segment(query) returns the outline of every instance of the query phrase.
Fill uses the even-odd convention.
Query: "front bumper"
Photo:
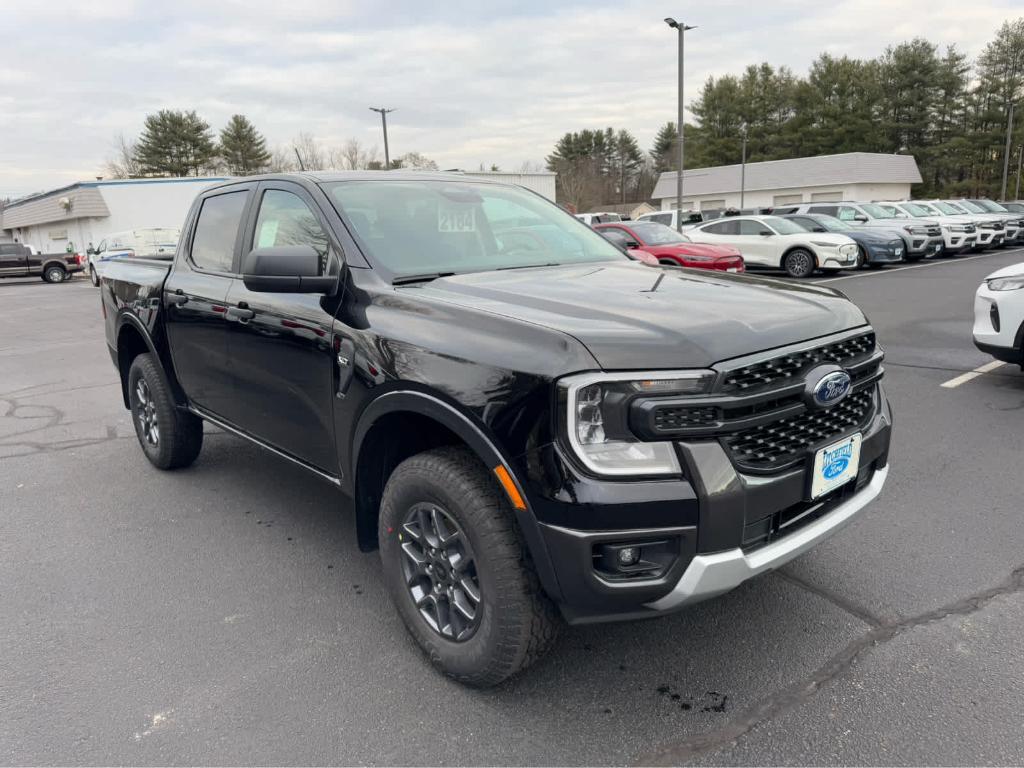
[[[991,291],[986,283],[982,283],[976,292],[974,308],[974,325],[972,330],[973,340],[977,348],[983,352],[1005,362],[1016,363],[1024,363],[1024,289],[1015,291]]]
[[[531,501],[557,586],[545,585],[570,623],[586,623],[656,616],[726,592],[752,577],[785,564],[843,527],[878,495],[886,479],[892,415],[880,384],[874,415],[864,428],[857,479],[815,502],[806,502],[808,469],[804,464],[773,474],[750,475],[738,470],[718,440],[682,441],[676,443],[687,478],[629,482],[588,479],[577,474],[554,443],[539,449],[528,459]],[[628,581],[610,579],[595,565],[602,544],[637,545],[661,541],[674,558],[657,577]],[[546,467],[546,480],[538,481],[539,467]],[[557,469],[558,481],[552,482],[553,469]]]
[[[900,240],[898,245],[873,245],[866,247],[867,262],[880,264],[887,263],[899,263],[903,261],[904,257],[904,244]]]
[[[908,255],[919,258],[926,257],[932,257],[941,255],[945,248],[945,242],[943,236],[931,236],[908,234],[907,239],[909,242]]]

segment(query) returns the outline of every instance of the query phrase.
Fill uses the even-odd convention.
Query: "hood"
[[[895,229],[869,228],[862,228],[849,229],[843,234],[857,241],[868,243],[886,244],[894,240],[902,240],[900,232]]]
[[[988,275],[983,279],[986,281],[995,278],[1016,276],[1024,274],[1024,263],[1019,263],[1017,264],[1004,267]]]
[[[677,244],[644,246],[650,251],[659,254],[677,254],[681,256],[694,256],[712,259],[725,258],[733,258],[741,256],[740,251],[732,246],[727,246],[696,243],[679,243]]]
[[[850,329],[867,323],[861,311],[840,293],[827,287],[746,276],[685,269],[655,269],[635,262],[619,261],[463,274],[435,280],[430,283],[396,289],[424,299],[447,302],[525,321],[569,334],[585,345],[604,370],[632,370],[706,367],[720,361]]]

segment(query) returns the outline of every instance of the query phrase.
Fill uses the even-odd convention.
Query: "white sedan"
[[[747,268],[756,267],[785,270],[790,277],[801,278],[811,276],[817,269],[830,270],[856,267],[858,248],[851,238],[841,234],[810,232],[791,221],[777,216],[732,216],[706,222],[686,230],[686,234],[693,242],[717,245],[730,245],[740,250]]]
[[[988,276],[977,290],[975,301],[975,321],[973,331],[974,342],[978,349],[1002,361],[1024,366],[1024,267],[1024,263],[1002,268]]]

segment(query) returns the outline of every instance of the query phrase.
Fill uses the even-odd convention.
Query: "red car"
[[[739,251],[733,247],[691,243],[686,236],[665,225],[654,222],[640,221],[598,224],[592,227],[615,244],[625,248],[643,251],[656,257],[660,264],[734,272],[745,272],[744,261]]]

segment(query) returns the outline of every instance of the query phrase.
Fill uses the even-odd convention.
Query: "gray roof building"
[[[858,152],[760,162],[746,163],[745,194],[761,192],[804,190],[826,187],[845,188],[858,185],[907,185],[920,183],[922,179],[914,157],[910,155]],[[741,166],[737,164],[707,168],[687,169],[684,173],[684,195],[687,200],[709,196],[728,197],[741,190]],[[676,192],[676,172],[661,173],[652,195],[655,200],[674,199]]]

